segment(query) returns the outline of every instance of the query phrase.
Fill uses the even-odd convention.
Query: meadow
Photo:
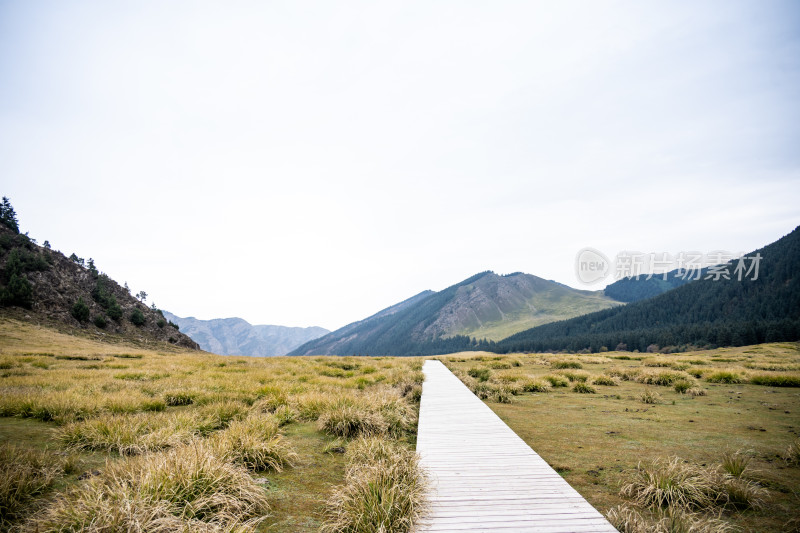
[[[800,531],[800,348],[795,342],[672,354],[613,352],[581,355],[462,353],[439,357],[521,437],[622,532],[695,531]]]
[[[0,531],[195,531],[326,532],[409,531],[425,507],[426,479],[413,454],[423,375],[421,358],[361,357],[224,357],[165,346],[155,349],[139,344],[102,342],[0,317]],[[597,354],[524,354],[460,353],[437,357],[622,532],[798,531],[800,500],[800,352],[797,343],[782,343],[675,354],[612,352]]]
[[[0,321],[0,530],[27,531],[258,531],[291,532],[314,531],[406,531],[424,506],[424,480],[413,451],[422,378],[419,358],[340,358],[336,357],[272,358],[225,357],[162,346],[155,350],[124,343],[107,344],[10,319]]]

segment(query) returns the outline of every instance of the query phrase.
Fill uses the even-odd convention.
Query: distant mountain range
[[[329,330],[319,327],[290,327],[271,325],[253,325],[240,318],[232,318],[201,320],[193,317],[183,318],[164,311],[165,317],[179,326],[181,330],[199,344],[203,350],[221,355],[272,356],[285,355],[302,344],[327,334]]]
[[[521,272],[501,276],[487,270],[439,292],[425,291],[360,321],[348,325],[324,336],[306,343],[292,351],[290,355],[329,354],[409,355],[417,353],[438,353],[449,348],[469,344],[472,339],[498,340],[533,326],[616,306],[618,302],[603,295],[602,291],[583,291]]]
[[[737,346],[776,341],[792,341],[800,339],[800,226],[788,235],[765,247],[747,254],[742,264],[735,260],[714,270],[726,269],[724,275],[716,275],[709,269],[705,270],[701,279],[687,283],[656,296],[619,307],[533,328],[516,334],[486,349],[502,352],[564,350],[570,351],[612,349],[621,344],[630,349],[644,351],[649,345],[670,346],[680,350],[688,345],[703,346]],[[743,265],[748,271],[738,270]]]

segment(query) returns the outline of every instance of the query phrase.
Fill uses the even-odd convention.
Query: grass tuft
[[[197,441],[172,450],[115,462],[108,461],[101,475],[91,478],[68,491],[63,497],[53,501],[47,509],[27,524],[27,530],[43,533],[82,531],[93,533],[112,531],[151,531],[157,533],[171,531],[254,531],[269,509],[265,490],[254,482],[245,469],[227,462],[214,453],[210,447]]]
[[[656,459],[652,464],[644,466],[639,464],[632,480],[621,488],[620,494],[629,498],[636,504],[643,507],[664,508],[703,509],[712,506],[715,501],[712,497],[713,485],[705,470],[683,462],[677,457],[673,457],[666,460]]]
[[[212,445],[215,451],[222,457],[253,471],[261,471],[272,470],[280,472],[285,467],[294,465],[299,456],[278,432],[278,422],[272,417],[255,415],[243,420],[234,421],[225,429],[215,434],[212,438]]]
[[[734,452],[727,450],[722,455],[721,462],[721,466],[724,472],[734,477],[739,478],[744,474],[752,458],[740,451]]]
[[[659,393],[648,388],[640,395],[640,401],[646,404],[657,404],[662,403],[662,398]]]
[[[567,361],[561,360],[563,361],[553,361],[550,366],[555,369],[582,369],[583,365],[576,361]]]
[[[551,389],[551,384],[544,380],[540,379],[526,379],[521,384],[522,390],[525,392],[549,392]]]
[[[694,382],[690,380],[686,379],[678,379],[673,384],[673,389],[677,392],[683,394],[685,393],[694,386]]]
[[[605,386],[619,386],[619,378],[611,376],[604,375],[595,376],[592,380],[592,384],[596,385]]]
[[[750,377],[749,381],[751,384],[776,387],[800,387],[800,375],[792,374],[758,374]]]
[[[712,383],[735,384],[739,384],[745,381],[743,377],[739,374],[735,372],[729,371],[718,371],[705,375],[705,380]]]
[[[318,429],[327,434],[347,438],[351,438],[359,436],[372,436],[386,434],[388,426],[384,419],[377,413],[362,405],[339,405],[332,407],[321,415],[318,420]]]
[[[469,376],[481,382],[485,382],[489,379],[491,372],[489,369],[483,368],[473,367],[468,370],[467,373]]]
[[[579,393],[587,393],[592,394],[596,393],[596,389],[588,384],[579,381],[575,383],[573,387],[573,391]]]
[[[795,465],[800,465],[800,438],[794,440],[787,448],[787,449],[784,453],[784,459],[787,463]]]
[[[566,377],[559,375],[546,375],[543,379],[547,380],[553,388],[563,387],[567,387],[569,385],[569,381]]]
[[[49,490],[57,479],[65,472],[65,460],[54,456],[50,453],[28,448],[23,448],[5,443],[0,446],[0,530],[5,530],[12,522],[29,514],[29,505],[33,499]]]
[[[354,441],[347,450],[348,464],[345,483],[336,488],[326,504],[326,520],[321,529],[322,533],[406,533],[412,530],[425,508],[426,479],[419,466],[417,456],[413,451],[389,441],[371,438]]]

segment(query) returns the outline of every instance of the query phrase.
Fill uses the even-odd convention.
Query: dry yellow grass
[[[792,379],[800,363],[800,345],[794,342],[671,354],[643,354],[627,352],[608,352],[600,355],[512,354],[508,356],[453,354],[440,359],[489,404],[496,413],[595,506],[604,512],[614,509],[614,517],[625,531],[732,531],[736,527],[752,532],[794,531],[800,511],[797,489],[800,485],[800,466],[797,437],[800,426],[800,382]],[[693,490],[692,483],[674,484],[699,469],[709,475],[698,480],[714,484],[702,498],[714,502],[710,510],[679,510],[676,505],[658,506],[660,495]],[[511,371],[517,384],[546,380],[552,386],[546,391],[524,389],[513,396],[511,403],[500,402],[490,389],[506,381]],[[580,394],[572,390],[581,378],[596,388],[596,394]],[[674,455],[686,461],[674,465],[675,477],[665,468],[653,468],[654,461],[663,466]],[[582,368],[553,370],[553,362],[579,363]],[[480,383],[466,373],[488,373],[486,382]],[[632,487],[626,494],[620,494],[621,487]],[[656,403],[643,403],[643,396]],[[746,451],[747,466],[741,465]],[[641,506],[632,507],[635,498]]]
[[[39,430],[40,443],[56,451],[105,458],[107,462],[85,480],[61,473],[43,477],[46,482],[22,503],[13,504],[18,511],[28,505],[45,506],[42,519],[23,526],[43,531],[58,530],[61,524],[89,524],[81,521],[95,513],[108,528],[166,530],[177,527],[195,530],[225,530],[316,531],[324,520],[324,506],[317,502],[318,481],[325,478],[330,496],[343,493],[356,478],[347,478],[340,459],[324,452],[326,438],[371,435],[400,449],[413,450],[421,377],[421,360],[410,358],[277,357],[273,358],[224,357],[162,345],[151,351],[140,346],[103,343],[0,317],[0,427],[8,420],[46,421],[48,430]],[[223,487],[190,501],[161,496],[154,498],[138,484],[125,481],[130,472],[147,477],[153,464],[177,468],[192,446],[201,451],[211,470],[237,476],[249,488],[244,501]],[[283,490],[296,493],[291,509],[302,508],[308,516],[283,516]],[[228,502],[218,512],[198,513],[206,497]],[[292,476],[293,465],[305,472],[313,464],[314,476]],[[272,493],[278,503],[264,519]],[[134,503],[115,511],[113,501]],[[9,442],[15,440],[11,431],[2,433]],[[402,531],[406,522],[399,521],[396,531]]]

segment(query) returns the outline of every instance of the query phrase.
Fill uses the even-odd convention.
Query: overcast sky
[[[800,3],[796,1],[374,2],[0,1],[0,193],[10,196],[24,231],[66,253],[94,258],[99,268],[174,314],[204,318],[239,316],[253,323],[336,328],[427,289],[439,290],[480,271],[526,272],[577,287],[573,263],[579,249],[590,245],[612,256],[619,251],[754,250],[800,225]]]

